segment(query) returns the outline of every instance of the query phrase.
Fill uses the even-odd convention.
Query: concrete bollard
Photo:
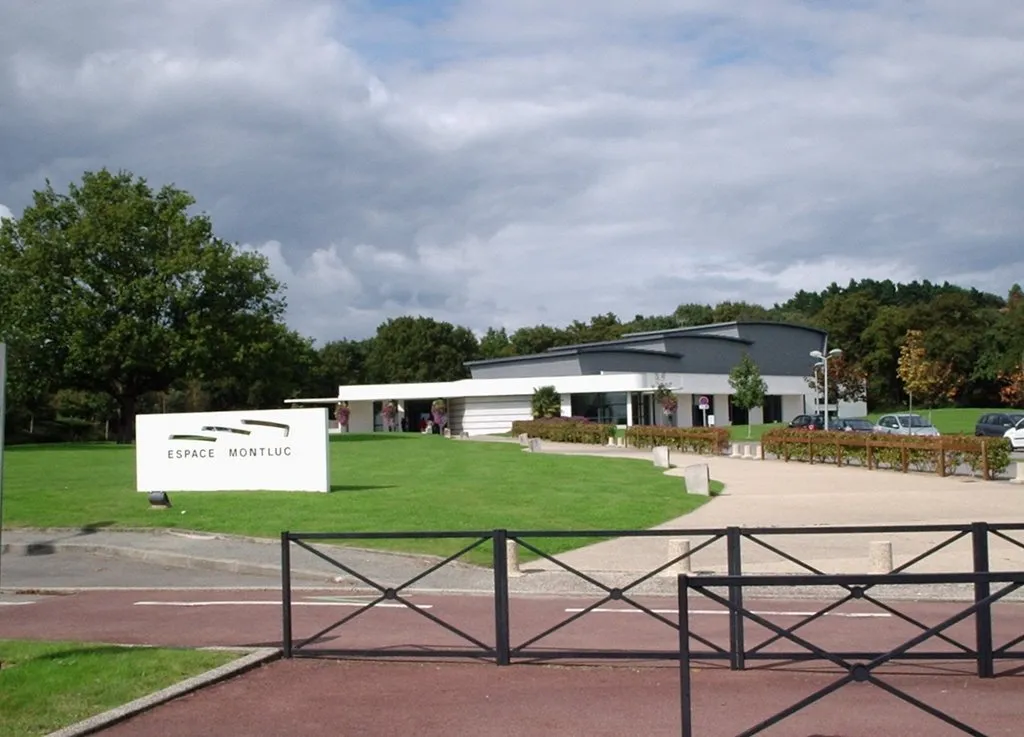
[[[742,458],[744,445],[739,443],[732,443],[731,446],[731,450],[730,457],[735,458]]]
[[[892,544],[888,541],[875,541],[870,543],[869,550],[869,573],[874,574],[887,574],[892,573],[894,567],[893,563]]]
[[[530,438],[528,444],[528,451],[532,453],[541,452],[541,440],[538,438]]]
[[[677,561],[663,571],[664,575],[673,576],[692,573],[692,565],[689,555],[691,548],[691,544],[689,539],[677,538],[670,538],[668,541],[668,560],[673,560],[683,555],[688,556]]]
[[[655,446],[652,451],[653,465],[658,468],[670,468],[670,448],[663,446]]]
[[[624,447],[625,445],[625,439],[622,437],[617,437],[616,440],[616,447]]]
[[[518,549],[518,543],[514,540],[506,540],[507,573],[509,577],[518,577],[523,575],[519,562]]]
[[[528,447],[529,443],[529,437],[526,433],[522,433],[518,435],[519,443],[521,447]]]
[[[744,444],[742,457],[745,459],[754,459],[753,446],[748,444]]]
[[[1010,479],[1010,483],[1017,484],[1024,484],[1024,461],[1017,461],[1015,464],[1016,470],[1016,474],[1014,478]]]

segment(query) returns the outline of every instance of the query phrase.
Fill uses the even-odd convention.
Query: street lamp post
[[[829,415],[828,372],[828,359],[841,355],[842,349],[827,350],[827,337],[826,337],[823,351],[811,351],[809,355],[813,358],[820,360],[823,367],[824,379],[824,430],[828,432],[829,426]]]

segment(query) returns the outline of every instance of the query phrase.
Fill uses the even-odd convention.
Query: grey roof
[[[613,345],[621,341],[607,341],[594,343],[554,347],[545,352],[463,362],[467,366],[520,362],[534,360],[556,358],[562,356],[572,356],[581,354],[606,352],[606,347],[614,349]],[[649,355],[663,357],[682,358],[682,354],[652,350],[637,349],[628,351],[630,354]]]
[[[827,331],[800,324],[761,320],[744,320],[641,332],[629,333],[618,339],[552,347],[541,353],[465,362],[467,367],[506,363],[523,362],[542,359],[591,353],[609,349],[614,352],[628,352],[632,354],[647,354],[682,358],[681,354],[656,350],[628,349],[623,347],[648,342],[661,338],[684,337],[690,340],[702,339],[753,345],[754,341],[748,338],[707,331],[716,331],[731,327],[737,330],[744,325],[782,326],[826,336]]]
[[[801,329],[820,334],[824,336],[828,331],[801,324],[766,320],[742,320],[700,325],[625,334],[624,338],[633,337],[693,333],[728,327],[739,327],[745,325],[760,325],[783,326],[795,329]]]

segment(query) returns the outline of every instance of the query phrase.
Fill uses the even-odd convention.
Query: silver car
[[[875,433],[923,436],[939,436],[940,433],[927,419],[917,414],[904,413],[900,414],[892,414],[881,416],[875,426]]]

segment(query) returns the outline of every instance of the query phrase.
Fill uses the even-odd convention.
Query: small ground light
[[[166,492],[149,492],[148,498],[151,508],[168,508],[172,507],[169,497]]]

